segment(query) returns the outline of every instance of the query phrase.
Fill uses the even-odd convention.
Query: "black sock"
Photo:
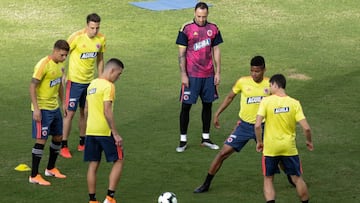
[[[55,167],[55,163],[57,159],[59,152],[59,151],[61,148],[61,142],[56,142],[52,141],[50,145],[50,150],[49,159],[47,167],[47,169],[51,170],[52,169]]]
[[[96,201],[96,197],[95,193],[93,194],[89,194],[89,197],[90,201]]]
[[[80,136],[79,144],[82,145],[84,145],[85,141],[85,136]]]
[[[114,193],[116,192],[108,189],[107,194],[109,196],[113,198],[114,198]]]
[[[308,203],[309,201],[310,200],[306,200],[302,201],[302,203]]]
[[[206,185],[210,186],[212,180],[214,176],[215,175],[207,174],[207,176],[205,180],[204,185]]]
[[[35,143],[34,147],[32,149],[32,164],[31,177],[35,177],[38,173],[38,170],[39,166],[43,153],[44,145],[42,144]]]
[[[275,200],[269,200],[271,201],[267,201],[266,203],[275,203]]]
[[[61,148],[69,147],[68,146],[68,141],[66,140],[64,140],[60,143],[62,144]]]
[[[180,142],[179,146],[182,147],[186,145],[188,143],[185,141],[180,141]]]

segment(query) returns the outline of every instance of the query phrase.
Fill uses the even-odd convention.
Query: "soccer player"
[[[33,148],[32,149],[32,167],[31,174],[28,181],[31,183],[47,186],[51,185],[51,183],[42,178],[38,171],[40,162],[44,151],[44,147],[46,143],[48,136],[52,134],[52,140],[50,146],[50,153],[47,167],[45,171],[45,176],[53,176],[57,178],[67,178],[55,166],[59,151],[61,146],[63,122],[58,100],[63,101],[63,88],[61,79],[63,74],[64,64],[70,48],[68,43],[64,40],[59,40],[55,42],[53,49],[52,54],[43,58],[36,64],[29,89],[31,99],[32,119],[32,137],[36,140]]]
[[[96,173],[100,163],[102,151],[104,151],[107,162],[113,162],[113,166],[109,175],[109,183],[107,195],[103,203],[116,203],[114,196],[115,190],[121,175],[123,163],[123,158],[122,139],[115,125],[113,110],[113,106],[115,98],[115,87],[114,83],[122,73],[124,66],[120,60],[113,58],[106,63],[103,74],[98,78],[92,81],[88,87],[86,100],[85,113],[87,118],[86,137],[85,145],[84,160],[89,162],[87,176],[87,180],[90,202],[90,203],[94,203],[98,202],[95,197],[96,189]]]
[[[214,115],[214,124],[216,128],[220,128],[219,117],[222,112],[232,103],[237,94],[241,93],[240,104],[239,119],[237,126],[228,138],[226,139],[222,148],[211,163],[205,182],[199,187],[194,190],[194,193],[202,193],[208,191],[213,178],[220,168],[224,160],[236,151],[239,152],[245,146],[248,141],[252,139],[256,140],[254,129],[255,120],[259,104],[262,98],[267,96],[270,94],[269,87],[269,79],[263,76],[266,70],[264,57],[260,56],[256,56],[251,59],[250,66],[250,76],[240,77],[236,82],[227,96],[219,107]]]
[[[275,173],[279,173],[278,164],[282,163],[286,174],[290,175],[296,187],[297,192],[302,202],[307,203],[309,200],[309,196],[307,187],[301,175],[303,173],[296,146],[296,123],[298,122],[303,129],[303,132],[306,138],[306,146],[311,152],[313,149],[312,136],[311,129],[304,115],[301,105],[299,101],[287,95],[285,91],[286,83],[285,77],[281,74],[275,74],[270,79],[270,90],[272,95],[263,99],[260,104],[256,119],[255,130],[257,141],[256,150],[263,153],[262,166],[264,178],[264,195],[267,203],[275,203],[275,190],[273,185],[274,175]],[[262,126],[262,120],[266,120],[263,139],[262,136],[263,129]]]
[[[79,124],[80,140],[77,149],[79,151],[83,151],[84,149],[85,130],[84,107],[86,99],[86,91],[89,84],[94,78],[94,66],[95,60],[97,67],[99,77],[103,70],[104,63],[103,58],[103,54],[105,50],[105,36],[99,32],[100,26],[100,16],[95,13],[87,15],[87,23],[86,28],[76,32],[71,35],[68,40],[70,47],[69,65],[67,74],[66,95],[66,102],[67,108],[64,114],[64,122],[63,133],[62,148],[59,154],[65,158],[71,158],[72,156],[68,147],[68,140],[71,130],[72,120],[79,105],[80,108]]]
[[[183,25],[178,34],[176,42],[179,46],[179,62],[182,85],[180,99],[182,103],[180,115],[180,143],[176,150],[178,152],[183,152],[187,147],[187,133],[189,121],[189,114],[192,104],[195,104],[200,95],[202,102],[202,121],[203,125],[202,134],[202,145],[210,148],[211,149],[219,149],[218,145],[214,144],[210,139],[210,130],[212,110],[212,102],[218,98],[218,95],[216,89],[220,82],[220,70],[221,66],[220,61],[220,50],[219,46],[223,41],[221,34],[216,24],[207,21],[208,13],[208,8],[207,4],[203,2],[200,2],[195,5],[194,19],[190,22]]]

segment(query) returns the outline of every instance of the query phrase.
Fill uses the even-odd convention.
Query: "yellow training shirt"
[[[256,83],[251,76],[247,76],[245,77],[240,77],[235,84],[232,89],[233,93],[237,94],[241,92],[240,104],[240,108],[239,115],[240,119],[246,122],[253,124],[255,124],[256,120],[256,115],[258,110],[259,104],[263,97],[267,97],[270,93],[269,88],[269,78],[265,77],[263,79],[260,83]]]
[[[258,114],[259,115],[264,117],[266,121],[265,123],[264,136],[264,147],[263,152],[264,156],[291,156],[299,154],[296,147],[296,122],[305,119],[300,102],[299,101],[288,96],[282,97],[275,95],[271,95],[271,96],[264,98],[260,104]]]
[[[59,106],[58,98],[59,96],[59,89],[61,84],[62,72],[64,68],[64,63],[55,63],[48,55],[39,61],[34,68],[34,72],[32,77],[40,81],[36,89],[37,101],[39,109],[48,110],[56,110]],[[32,103],[31,105],[31,109],[34,110]]]
[[[104,101],[110,101],[114,102],[115,96],[115,88],[114,84],[107,80],[97,78],[91,82],[87,90],[87,97],[86,97],[88,112],[87,124],[86,133],[87,136],[111,136],[111,130],[107,121],[106,120],[104,112]]]
[[[105,45],[106,43],[105,36],[99,33],[93,38],[89,38],[87,34],[85,29],[73,33],[68,40],[70,47],[69,66],[68,70],[67,79],[73,82],[84,84],[90,83],[94,78],[95,68],[94,70],[94,65],[97,59],[97,55],[101,52],[101,53],[105,52]]]

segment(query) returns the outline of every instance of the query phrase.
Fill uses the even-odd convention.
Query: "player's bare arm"
[[[179,46],[179,56],[178,56],[180,71],[181,77],[181,81],[184,86],[187,87],[189,86],[189,81],[186,70],[186,48],[187,47]]]
[[[312,132],[310,126],[307,121],[306,119],[302,119],[304,120],[300,120],[299,123],[303,129],[303,132],[306,138],[306,145],[308,149],[308,150],[313,151],[314,147],[313,148],[312,137]]]
[[[258,152],[262,152],[263,148],[262,131],[262,126],[261,128],[262,122],[264,118],[263,116],[257,115],[256,120],[255,126],[254,126],[256,138],[257,143],[256,146],[256,151]]]
[[[236,95],[236,94],[232,92],[234,91],[230,91],[230,92],[226,97],[219,107],[218,108],[214,115],[214,117],[213,121],[214,125],[216,128],[220,128],[219,117],[222,112],[231,104]]]
[[[221,64],[221,58],[220,47],[218,45],[213,47],[213,55],[215,68],[215,72],[214,83],[215,85],[219,85],[220,83]]]
[[[119,134],[116,128],[115,124],[114,117],[112,109],[112,102],[110,101],[105,101],[104,104],[104,114],[108,124],[110,128],[112,133],[115,140],[115,144],[119,146],[123,145],[122,144],[122,138]]]
[[[99,75],[99,78],[102,74],[104,69],[104,59],[103,52],[98,52],[97,59],[98,77]]]
[[[30,93],[31,101],[33,105],[34,109],[33,114],[33,119],[38,122],[41,121],[41,112],[38,106],[37,99],[36,89],[40,82],[41,81],[34,78],[32,78],[29,89]]]

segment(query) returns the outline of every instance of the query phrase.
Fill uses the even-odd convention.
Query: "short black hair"
[[[253,66],[261,66],[263,70],[266,66],[265,63],[265,61],[264,57],[260,56],[254,56],[251,60],[250,65]]]
[[[61,40],[57,40],[55,43],[53,48],[56,49],[68,51],[70,50],[70,47],[67,41],[65,40],[59,39]]]
[[[199,8],[202,9],[204,9],[208,10],[208,5],[204,2],[198,2],[195,7],[195,10]]]
[[[284,75],[280,74],[276,74],[272,76],[271,77],[269,81],[272,85],[273,83],[277,84],[278,87],[281,88],[285,89],[286,87],[286,79]]]
[[[94,13],[90,14],[87,16],[87,23],[92,22],[94,22],[99,23],[101,20],[100,16],[98,14]]]
[[[107,61],[105,66],[107,66],[109,64],[114,64],[119,67],[123,69],[124,69],[124,65],[122,61],[116,58],[112,58]]]

